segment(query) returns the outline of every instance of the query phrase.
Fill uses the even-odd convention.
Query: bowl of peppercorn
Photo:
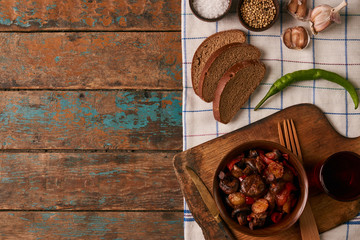
[[[280,8],[278,0],[239,0],[237,11],[238,17],[241,24],[247,29],[251,31],[255,31],[257,32],[266,30],[273,26],[273,25],[277,20],[279,16],[280,12]]]

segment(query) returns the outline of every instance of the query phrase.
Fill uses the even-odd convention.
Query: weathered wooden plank
[[[7,149],[128,149],[161,150],[182,150],[181,92],[145,91],[4,91],[0,96],[0,139],[2,139],[2,148]]]
[[[168,153],[130,153],[125,152],[121,153],[0,153],[0,210],[57,210],[61,209],[84,210],[183,210],[183,198],[173,169],[172,160],[174,154]]]
[[[37,239],[107,239],[157,239],[167,239],[183,239],[183,212],[84,212],[0,212],[0,233],[1,239],[30,239],[28,240]]]
[[[101,33],[0,33],[0,64],[0,89],[81,89],[176,89],[181,90],[182,86],[181,67],[181,38],[180,33],[172,32],[156,32],[148,33],[124,32],[120,33],[105,32]]]
[[[181,17],[180,12],[181,6],[180,1],[172,0],[160,0],[156,1],[148,0],[140,0],[136,1],[128,0],[20,0],[3,0],[0,5],[0,31],[16,31],[67,30],[143,30],[180,30],[180,21]]]

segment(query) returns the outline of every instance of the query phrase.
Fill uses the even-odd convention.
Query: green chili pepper
[[[256,110],[269,98],[275,94],[279,92],[291,84],[300,81],[309,80],[324,79],[338,84],[345,88],[349,93],[355,105],[355,109],[357,109],[359,104],[359,98],[355,88],[351,83],[344,78],[337,74],[333,72],[328,71],[321,69],[309,69],[307,70],[301,70],[290,73],[287,74],[275,81],[265,96],[257,105],[254,110]]]

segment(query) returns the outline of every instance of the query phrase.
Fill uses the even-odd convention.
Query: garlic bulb
[[[338,23],[342,23],[341,22],[339,11],[347,5],[346,1],[345,0],[340,4],[334,8],[326,4],[315,7],[312,11],[310,17],[310,25],[312,33],[316,35],[317,33],[322,31],[324,30],[330,25],[334,22]]]
[[[297,19],[302,20],[307,20],[308,16],[308,11],[309,13],[307,6],[307,0],[289,0],[289,1],[287,5],[287,9],[290,14]]]

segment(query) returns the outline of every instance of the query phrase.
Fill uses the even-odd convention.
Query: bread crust
[[[195,77],[195,69],[199,67],[201,67],[196,65],[195,66],[196,60],[196,59],[206,48],[207,44],[209,44],[212,39],[221,35],[227,34],[229,33],[240,34],[240,36],[237,42],[244,43],[246,40],[246,35],[243,31],[236,29],[232,29],[234,30],[228,30],[219,32],[212,35],[205,39],[199,46],[195,52],[192,59],[191,71],[191,75],[192,85],[195,93],[198,95],[198,85],[199,81],[200,80]],[[200,61],[207,61],[207,59],[204,59]],[[201,68],[199,71],[201,72]]]
[[[252,45],[245,43],[230,43],[220,48],[213,53],[206,62],[204,68],[202,69],[198,85],[198,96],[203,100],[207,102],[213,101],[209,99],[205,99],[203,92],[204,88],[205,78],[215,60],[223,53],[231,49],[233,49],[237,47],[242,47],[250,49],[255,52],[256,52],[257,56],[253,59],[259,59],[261,55],[261,53],[259,49]],[[245,59],[242,59],[242,61],[245,61]],[[250,60],[251,59],[246,59],[246,60]]]
[[[266,68],[264,64],[259,60],[246,60],[248,61],[244,61],[237,63],[227,70],[225,74],[223,75],[218,83],[215,93],[215,97],[213,103],[213,113],[215,120],[216,120],[222,123],[227,124],[231,120],[225,121],[221,118],[220,109],[220,104],[222,93],[226,86],[233,77],[241,70],[252,65],[258,65],[258,66],[263,68],[264,70],[264,74],[265,74]],[[244,91],[243,94],[245,97],[243,98],[243,102],[240,104],[242,105],[248,100],[250,96],[260,83],[263,79],[264,75],[260,77],[260,81],[254,82],[253,89],[250,90],[252,91]]]

